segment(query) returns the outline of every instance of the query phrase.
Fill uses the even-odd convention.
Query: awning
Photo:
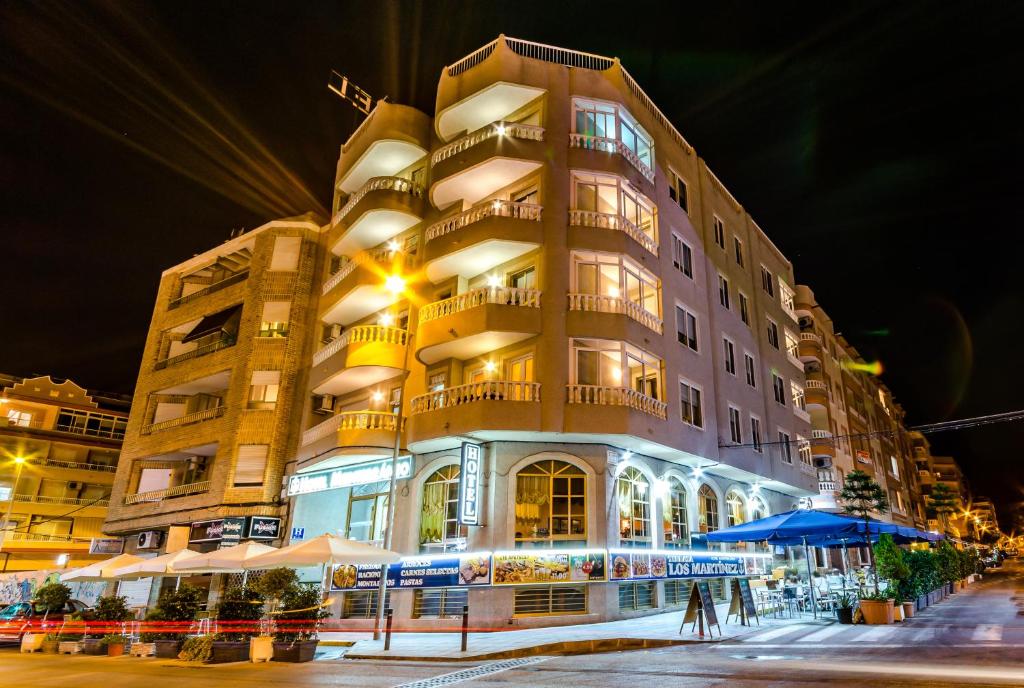
[[[873,520],[867,525],[860,519],[830,512],[809,509],[789,511],[706,534],[708,542],[733,542],[764,541],[779,545],[806,545],[825,546],[845,539],[850,543],[867,535],[875,539],[879,533],[898,535],[899,527],[894,524]]]
[[[183,343],[194,341],[212,334],[221,332],[229,334],[237,333],[242,305],[238,304],[222,311],[203,317],[197,325],[182,339]]]

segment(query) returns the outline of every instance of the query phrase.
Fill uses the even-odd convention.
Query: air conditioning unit
[[[78,481],[69,481],[67,484],[67,489],[75,491],[83,489],[83,483]]]
[[[315,400],[314,408],[314,412],[320,414],[329,414],[333,413],[334,407],[334,397],[331,395],[322,395]]]
[[[162,543],[163,535],[163,531],[145,531],[138,534],[137,549],[142,550],[159,548]]]
[[[832,461],[831,457],[814,457],[813,460],[813,464],[815,468],[828,468],[832,467]]]

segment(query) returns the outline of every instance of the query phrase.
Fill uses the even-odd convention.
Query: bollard
[[[461,651],[466,653],[468,646],[469,611],[468,605],[464,605],[462,615]]]
[[[385,612],[386,616],[385,638],[384,645],[384,651],[389,651],[390,647],[392,634],[393,612],[393,608],[387,608]]]

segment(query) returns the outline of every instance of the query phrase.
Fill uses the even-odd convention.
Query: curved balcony
[[[823,458],[834,459],[836,453],[834,435],[829,431],[816,429],[811,431],[811,437],[810,444],[812,456],[816,458]]]
[[[303,471],[328,467],[346,462],[357,461],[364,458],[390,455],[394,448],[397,417],[389,412],[364,410],[342,412],[333,416],[304,432],[301,437],[298,470]]]
[[[342,193],[351,194],[357,191],[372,177],[393,176],[426,156],[431,138],[431,118],[424,113],[411,107],[379,100],[374,109],[343,146],[337,169],[336,186]]]
[[[649,334],[640,329],[631,327],[635,323],[659,335],[663,333],[663,322],[661,318],[651,313],[638,304],[628,299],[597,294],[571,293],[567,296],[569,300],[568,329],[570,334],[576,336],[600,336],[606,338],[637,341]]]
[[[427,278],[435,283],[455,275],[469,277],[479,274],[534,250],[543,243],[543,228],[540,222],[542,209],[540,205],[500,200],[485,202],[432,225],[425,231],[424,261]]]
[[[405,270],[406,265],[402,254],[384,248],[357,254],[324,282],[322,304],[320,317],[324,322],[347,325],[396,303],[402,297],[385,288],[384,283],[388,275]]]
[[[468,359],[505,347],[534,336],[541,332],[540,290],[499,287],[484,287],[424,306],[420,311],[419,318],[417,359],[428,365],[447,358]]]
[[[822,357],[821,353],[822,347],[822,341],[820,336],[814,333],[808,332],[801,332],[799,335],[799,344],[798,346],[799,360],[805,363],[812,361],[821,361]]]
[[[658,243],[655,232],[653,237],[622,215],[575,209],[570,209],[569,214],[569,226],[589,229],[612,230],[623,234],[655,256],[658,256]]]
[[[540,383],[532,382],[494,380],[467,384],[427,393],[412,399],[407,434],[410,449],[414,451],[429,451],[431,440],[482,431],[492,431],[522,433],[524,440],[529,433],[540,431]]]
[[[310,382],[313,393],[318,395],[329,394],[337,396],[362,388],[372,386],[401,374],[403,366],[408,336],[407,331],[397,328],[373,325],[353,327],[314,354]]]
[[[440,209],[459,199],[472,204],[537,169],[545,161],[544,127],[515,123],[493,122],[438,149],[432,157],[432,178],[431,201]]]
[[[545,93],[545,89],[504,81],[497,81],[440,110],[435,119],[435,129],[440,139],[450,141],[461,132],[474,132],[519,110]],[[433,159],[434,165],[439,160]]]
[[[807,379],[805,383],[805,401],[808,407],[813,406],[827,408],[829,401],[829,397],[827,385],[823,380]]]
[[[620,174],[634,182],[639,181],[638,177],[650,184],[654,183],[654,170],[631,149],[618,139],[574,133],[569,133],[570,154],[569,159],[570,167],[605,171]]]
[[[350,255],[357,251],[376,246],[403,232],[422,220],[424,212],[423,188],[402,177],[383,176],[371,178],[357,191],[335,215],[332,221],[332,228],[344,222],[347,226],[330,249],[337,255]]]
[[[667,404],[630,388],[575,384],[569,384],[567,388],[567,403],[565,415],[565,432],[593,433],[598,430],[603,433],[649,437],[652,421],[667,420]]]

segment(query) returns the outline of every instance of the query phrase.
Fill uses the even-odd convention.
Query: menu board
[[[458,556],[422,557],[408,558],[388,566],[387,583],[388,588],[421,588],[450,587],[470,585],[486,585],[490,583],[490,559],[486,554],[478,555],[469,554]],[[374,589],[379,587],[381,566],[342,565],[334,569],[332,577],[332,590],[339,591],[343,590]]]
[[[748,558],[731,555],[718,555],[711,553],[682,553],[678,554],[664,553],[653,554],[638,550],[633,551],[609,551],[610,580],[638,580],[719,577],[754,575],[759,571],[750,571],[751,568],[760,569],[765,560],[757,558]]]
[[[757,608],[753,596],[749,580],[745,578],[740,578],[735,580],[735,585],[738,586],[741,599],[744,611],[747,618],[757,618]]]
[[[604,553],[582,552],[577,554],[566,552],[535,552],[525,551],[521,553],[505,553],[493,555],[493,585],[535,584],[544,583],[597,582],[606,581],[606,562]]]
[[[715,606],[710,587],[707,581],[696,581],[694,587],[698,592],[704,612],[706,621],[709,628],[713,625],[719,625]]]

